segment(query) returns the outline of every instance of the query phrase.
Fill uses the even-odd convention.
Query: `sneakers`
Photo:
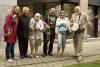
[[[31,53],[30,57],[33,58],[33,55]]]
[[[31,58],[35,57],[38,58],[39,56],[35,54],[36,55],[31,54],[30,57]]]
[[[53,54],[48,54],[49,56],[53,56]]]
[[[11,59],[18,60],[18,59],[19,58],[15,57]]]
[[[32,58],[28,55],[25,55],[24,58]]]
[[[79,56],[72,56],[73,59],[75,59]]]
[[[76,59],[77,62],[81,62],[83,58],[82,58],[81,54],[80,56],[74,56],[71,58]]]
[[[37,58],[40,56],[36,55],[34,56]]]
[[[41,55],[44,57],[45,57],[48,55],[46,54]]]
[[[77,58],[77,62],[81,62],[82,58],[82,56],[78,56]]]
[[[7,62],[12,63],[14,61],[11,59],[6,60]]]

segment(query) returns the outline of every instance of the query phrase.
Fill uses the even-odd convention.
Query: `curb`
[[[89,42],[100,41],[100,37],[96,38],[88,38],[84,39],[84,42]],[[69,45],[69,43],[73,43],[73,39],[66,39],[66,41]],[[55,43],[57,43],[57,39],[55,39]]]

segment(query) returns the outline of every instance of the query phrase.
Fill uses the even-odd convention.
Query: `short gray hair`
[[[35,16],[37,16],[41,17],[41,14],[39,13],[35,13],[34,17]]]
[[[28,10],[29,12],[29,7],[23,7],[23,10]]]

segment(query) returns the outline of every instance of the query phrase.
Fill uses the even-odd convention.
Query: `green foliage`
[[[64,67],[100,67],[100,60],[97,61],[94,61],[90,62],[80,63],[67,66]]]

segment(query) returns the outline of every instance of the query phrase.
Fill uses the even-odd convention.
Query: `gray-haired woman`
[[[38,52],[38,48],[41,44],[42,35],[42,31],[44,28],[44,26],[42,20],[40,19],[41,17],[40,13],[36,13],[34,16],[34,18],[31,18],[30,23],[30,27],[29,25],[30,29],[30,41],[31,53],[31,57],[33,57],[33,53],[34,53],[35,57],[38,57],[37,52]],[[34,52],[35,50],[35,54]]]

